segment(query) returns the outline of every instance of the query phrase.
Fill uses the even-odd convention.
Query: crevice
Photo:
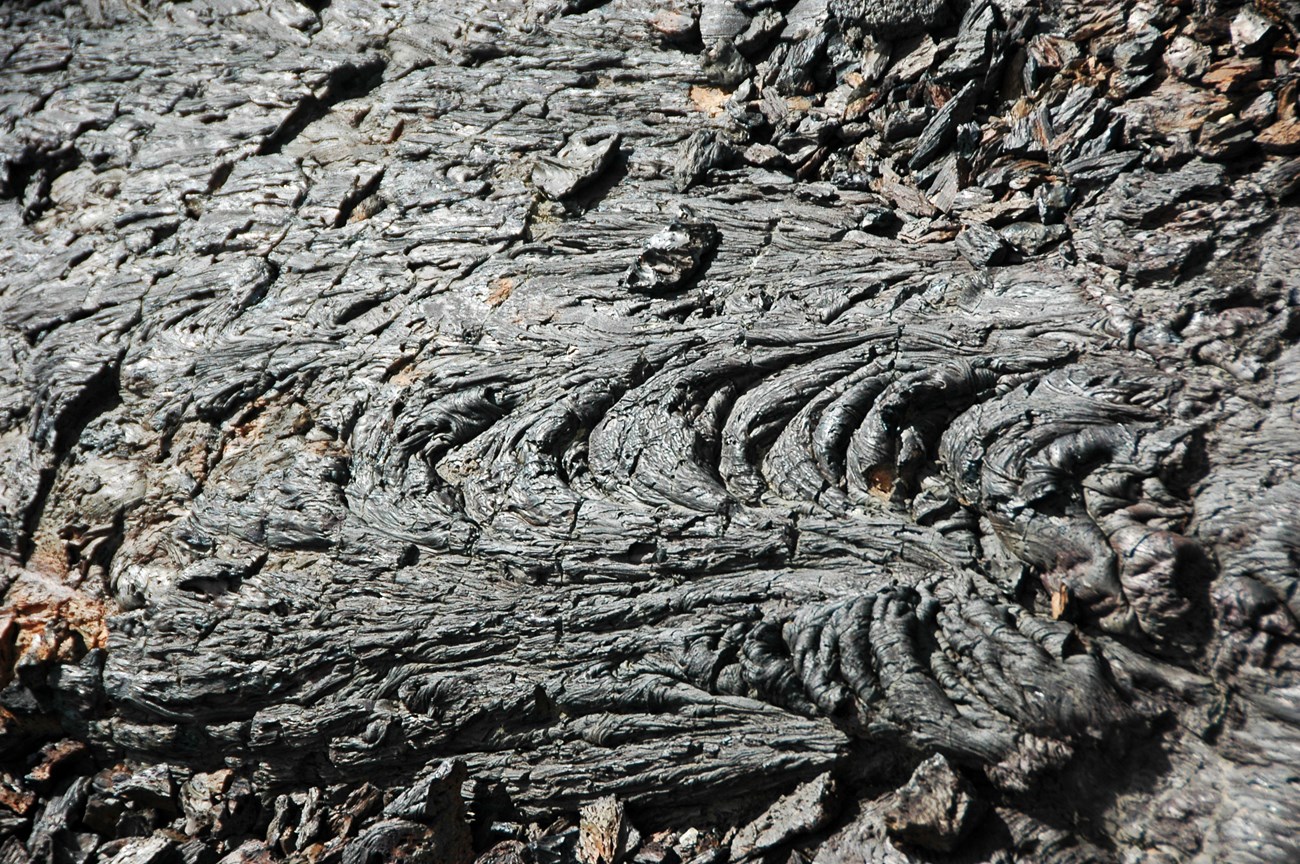
[[[562,11],[562,15],[575,15],[584,14],[602,7],[608,4],[609,0],[567,0]]]
[[[38,489],[24,518],[22,534],[16,544],[20,560],[25,566],[35,550],[33,541],[45,512],[50,494],[53,489],[58,467],[65,459],[86,428],[98,417],[121,405],[119,359],[106,365],[81,387],[78,396],[62,409],[52,423],[52,430],[45,435],[40,434],[43,423],[38,412],[33,432],[39,439],[49,437],[48,446],[54,452],[50,464],[39,471]]]
[[[386,302],[390,297],[384,294],[365,297],[341,312],[334,320],[335,325],[343,326],[364,315],[368,312]]]
[[[8,160],[4,171],[0,173],[0,199],[13,198],[22,203],[22,218],[25,224],[33,224],[52,206],[49,196],[54,181],[63,174],[76,168],[83,160],[82,154],[69,142],[62,142],[57,147],[49,148],[26,147],[16,159]]]
[[[384,176],[384,172],[381,168],[369,180],[345,196],[338,208],[338,215],[335,219],[332,227],[339,228],[347,224],[358,207],[376,192]]]
[[[83,385],[77,397],[62,411],[54,424],[53,447],[59,459],[65,457],[90,423],[102,415],[121,405],[120,357],[105,364],[102,369]]]
[[[213,172],[208,182],[207,191],[209,195],[214,194],[222,188],[231,175],[235,166],[235,162],[231,161],[227,161],[219,164]]]
[[[372,57],[358,65],[347,64],[334,70],[324,86],[322,96],[308,95],[289,113],[276,131],[264,141],[257,151],[258,155],[267,155],[279,153],[309,126],[329,113],[335,105],[345,101],[364,97],[377,88],[382,82],[387,63],[382,57]]]

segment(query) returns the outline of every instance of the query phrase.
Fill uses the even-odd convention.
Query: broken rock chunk
[[[945,24],[950,18],[949,4],[944,0],[830,0],[829,9],[832,16],[846,24],[859,26],[871,34],[888,38],[894,38],[909,35]]]
[[[732,39],[741,34],[749,25],[748,16],[731,0],[704,0],[700,7],[699,34],[706,45]]]
[[[590,141],[576,136],[554,157],[540,157],[533,169],[532,180],[537,187],[548,199],[557,200],[569,197],[589,184],[603,174],[614,161],[619,151],[620,136],[616,134]]]
[[[40,753],[40,761],[28,774],[26,779],[32,786],[41,789],[60,777],[67,774],[80,763],[88,762],[88,749],[84,743],[68,739],[44,746]]]
[[[781,798],[758,818],[738,831],[732,840],[730,848],[731,860],[736,861],[757,856],[786,842],[822,828],[834,818],[838,811],[839,791],[833,778],[828,774],[824,774],[801,785],[793,792]]]
[[[1277,29],[1273,23],[1251,7],[1242,9],[1234,18],[1230,26],[1231,43],[1239,54],[1256,54],[1264,52],[1272,42],[1277,33]]]
[[[128,841],[110,858],[104,859],[116,864],[173,864],[180,860],[175,842],[164,837],[151,837],[147,838],[134,838]]]
[[[225,793],[233,777],[233,772],[228,769],[223,769],[216,772],[196,774],[181,786],[180,795],[183,814],[186,818],[185,833],[192,835],[197,834],[201,831],[211,828],[218,818]]]
[[[1289,154],[1300,152],[1300,121],[1280,121],[1263,130],[1256,138],[1256,142],[1267,152],[1281,154]]]
[[[629,269],[623,281],[630,290],[644,294],[661,295],[685,288],[700,269],[703,261],[717,246],[720,234],[711,222],[677,219],[667,228],[650,238],[637,260]]]
[[[1000,233],[985,225],[973,224],[965,228],[956,240],[957,250],[975,267],[987,267],[1002,263],[1010,250],[1009,245]]]
[[[1028,255],[1036,254],[1052,244],[1061,240],[1067,235],[1067,229],[1062,225],[1045,225],[1031,221],[1020,221],[1011,223],[1001,228],[998,233],[1014,248]]]
[[[581,809],[577,853],[579,860],[585,864],[615,864],[623,859],[640,844],[640,835],[628,820],[622,803],[612,796],[606,796]]]
[[[171,766],[166,764],[147,767],[124,778],[114,786],[114,793],[124,800],[136,802],[142,806],[152,807],[172,812],[176,810],[176,787]]]
[[[344,848],[342,864],[379,864],[383,862],[400,860],[442,862],[446,864],[467,864],[474,859],[468,847],[453,843],[428,826],[404,819],[383,819],[370,826]]]
[[[732,147],[715,132],[710,130],[701,130],[692,134],[683,145],[678,161],[674,169],[674,180],[679,191],[684,191],[703,179],[711,169],[724,167],[734,161],[735,153]]]
[[[957,139],[957,127],[969,119],[979,92],[974,82],[968,83],[939,110],[926,126],[908,163],[909,167],[914,171],[920,170],[938,158],[942,150],[952,144]]]
[[[476,859],[476,864],[528,864],[531,860],[530,849],[520,840],[507,840],[496,844]]]
[[[1212,57],[1212,49],[1185,36],[1179,36],[1171,42],[1164,55],[1165,65],[1178,77],[1187,81],[1197,81],[1208,71]]]
[[[886,829],[893,838],[905,844],[939,852],[952,852],[977,821],[983,809],[968,781],[957,773],[942,754],[936,754],[919,766],[905,785],[898,790],[892,803],[884,814]]]

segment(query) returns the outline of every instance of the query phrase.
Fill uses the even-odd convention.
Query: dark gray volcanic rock
[[[390,860],[568,861],[597,847],[628,860],[919,861],[951,843],[954,862],[1293,861],[1300,855],[1300,213],[1300,85],[1294,3],[1013,1],[940,3],[324,0],[87,0],[7,5],[0,15],[0,861],[368,862]],[[618,842],[579,844],[578,810],[611,795]]]
[[[907,36],[947,23],[952,16],[952,6],[960,3],[951,3],[947,0],[829,0],[828,7],[831,13],[842,22],[852,25],[858,25],[874,34],[887,37]]]

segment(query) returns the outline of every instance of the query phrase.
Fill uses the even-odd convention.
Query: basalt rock
[[[563,2],[559,0],[146,2],[45,0],[0,9],[0,858],[6,861],[443,861],[726,860],[909,861],[949,849],[964,861],[1294,861],[1300,852],[1300,592],[1300,113],[1294,2],[922,2]]]
[[[946,0],[843,0],[830,0],[828,5],[832,15],[850,25],[858,25],[877,35],[891,38],[907,36],[948,22],[952,16],[952,4]]]

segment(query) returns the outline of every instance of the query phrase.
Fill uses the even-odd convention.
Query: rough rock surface
[[[738,833],[816,777],[838,789],[840,811],[776,835],[757,854],[771,860],[909,861],[921,853],[890,841],[885,813],[917,767],[939,753],[989,808],[954,852],[964,861],[1294,861],[1300,854],[1300,220],[1299,5],[1293,0],[975,0],[971,2],[520,0],[53,0],[0,6],[0,862],[131,862],[465,860],[573,861],[579,808],[613,795],[644,840],[628,860],[725,861]]]
[[[885,825],[891,836],[905,844],[942,852],[950,852],[957,848],[980,814],[980,804],[971,786],[947,761],[942,754],[935,754],[919,766],[907,784],[900,788],[884,813]]]

